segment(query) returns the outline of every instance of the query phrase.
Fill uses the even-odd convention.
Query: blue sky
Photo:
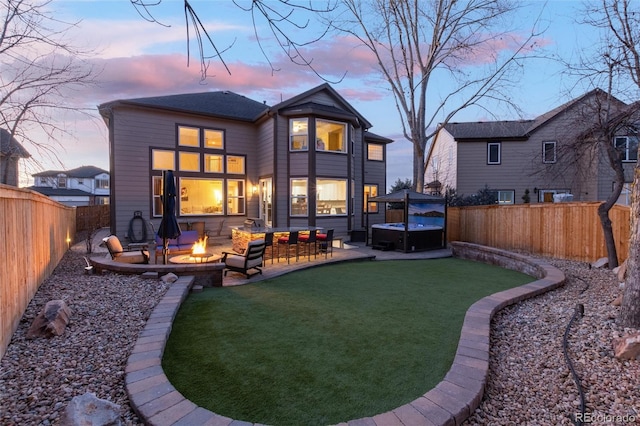
[[[98,116],[96,105],[118,99],[215,90],[229,90],[272,105],[324,82],[309,70],[290,64],[276,48],[270,48],[269,57],[281,71],[272,73],[256,44],[250,15],[239,10],[231,1],[223,0],[192,3],[220,48],[233,44],[223,56],[232,73],[228,75],[218,60],[212,60],[208,79],[201,83],[198,57],[192,54],[191,64],[187,68],[185,20],[182,1],[166,0],[149,10],[162,25],[144,20],[128,0],[90,1],[55,0],[50,4],[58,16],[68,21],[80,21],[70,35],[74,43],[93,52],[89,60],[100,72],[97,86],[78,91],[69,97],[69,103],[90,109],[91,117],[67,118],[67,127],[74,136],[64,140],[59,156],[67,169],[85,165],[94,165],[108,170],[108,147],[106,126]],[[394,140],[388,147],[387,187],[399,179],[411,178],[412,145],[402,137],[400,119],[385,83],[379,79],[371,62],[357,47],[349,46],[344,39],[329,39],[308,47],[315,64],[328,78],[333,79],[347,71],[347,77],[333,87],[373,124],[371,131]],[[514,27],[527,34],[534,18],[540,15],[542,27],[548,28],[543,36],[545,51],[568,59],[592,45],[595,35],[592,29],[582,28],[574,22],[580,1],[527,1],[514,20]],[[574,80],[564,72],[561,65],[548,59],[538,59],[527,63],[511,95],[523,112],[523,118],[532,118],[584,93],[590,87],[573,87]],[[470,121],[494,119],[483,108],[459,112],[452,121]],[[494,110],[494,114],[504,120],[520,118],[514,111]],[[48,169],[59,169],[61,165],[37,156],[35,150],[26,147]],[[260,26],[259,33],[266,35],[267,49],[270,33]],[[192,42],[192,53],[196,47]]]

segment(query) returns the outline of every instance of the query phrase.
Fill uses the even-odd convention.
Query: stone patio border
[[[388,412],[369,417],[343,422],[340,426],[389,426],[436,425],[451,426],[460,425],[479,405],[482,399],[488,373],[491,317],[502,308],[561,286],[566,279],[562,271],[543,261],[506,251],[469,243],[453,242],[451,246],[455,257],[480,261],[519,271],[533,276],[539,279],[526,285],[493,294],[474,303],[468,310],[465,316],[457,350],[451,369],[437,386],[415,400]],[[222,416],[200,407],[188,400],[171,385],[163,371],[161,361],[166,343],[171,331],[173,320],[181,304],[185,300],[195,277],[180,277],[169,289],[150,316],[127,362],[125,384],[132,408],[147,425],[202,425],[223,426],[258,425]]]

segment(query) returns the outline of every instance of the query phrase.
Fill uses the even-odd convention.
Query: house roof
[[[520,120],[517,121],[472,122],[452,123],[447,123],[444,127],[455,139],[459,141],[479,139],[509,139],[513,140],[518,139],[526,139],[528,136],[529,129],[535,120]]]
[[[0,154],[4,156],[16,156],[22,158],[29,158],[30,154],[26,150],[11,134],[10,132],[5,129],[0,129]]]
[[[27,188],[40,193],[46,196],[63,196],[84,197],[88,197],[93,195],[88,192],[78,189],[55,188],[47,187],[41,187],[31,186]]]
[[[101,104],[98,108],[101,112],[117,105],[133,105],[157,108],[176,112],[193,113],[237,120],[254,122],[270,108],[264,103],[258,102],[230,91],[216,91],[211,92],[182,94],[121,100]]]
[[[365,131],[367,132],[364,132],[364,137],[365,141],[369,141],[374,142],[387,144],[392,142],[395,140],[388,138],[384,137],[375,133],[369,131]]]
[[[103,169],[93,166],[82,166],[77,168],[69,170],[64,171],[58,170],[50,170],[37,173],[32,175],[34,177],[54,177],[64,173],[67,177],[84,178],[92,178],[100,174],[106,173],[108,174],[109,172]]]

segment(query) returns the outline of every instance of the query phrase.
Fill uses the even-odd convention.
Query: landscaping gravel
[[[560,289],[505,309],[495,316],[492,329],[490,371],[484,398],[480,406],[467,421],[465,425],[574,425],[570,416],[580,412],[579,392],[563,355],[563,336],[578,304],[584,305],[584,317],[576,319],[570,330],[568,352],[584,391],[587,415],[583,418],[599,425],[640,424],[640,361],[618,361],[613,356],[612,339],[634,330],[625,330],[614,324],[618,309],[610,304],[619,292],[617,280],[611,271],[591,269],[584,263],[546,259],[566,273],[569,282]],[[123,422],[130,425],[142,424],[129,406],[124,384],[126,360],[153,307],[165,292],[166,286],[160,281],[110,274],[100,276],[84,274],[84,261],[81,254],[69,251],[51,277],[45,281],[28,307],[0,364],[0,424],[5,425],[55,425],[72,397],[89,392],[120,405]],[[72,310],[72,318],[63,336],[52,338],[24,339],[29,326],[46,302],[55,299],[63,299]]]

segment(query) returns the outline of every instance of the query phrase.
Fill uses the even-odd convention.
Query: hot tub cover
[[[421,193],[411,190],[407,189],[402,189],[404,190],[397,191],[393,193],[367,199],[370,202],[405,202],[408,198],[408,201],[419,202],[441,203],[445,204],[445,198],[443,197],[425,194]]]

